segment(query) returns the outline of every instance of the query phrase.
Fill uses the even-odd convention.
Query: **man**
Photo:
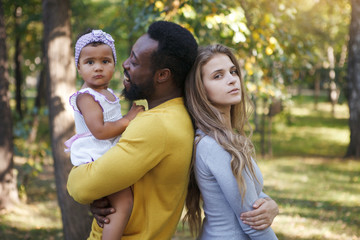
[[[139,38],[133,46],[130,57],[123,64],[125,77],[124,84],[124,95],[128,100],[147,99],[149,110],[138,115],[128,126],[117,145],[90,165],[84,165],[74,168],[70,173],[68,181],[68,190],[71,196],[80,203],[87,204],[125,188],[132,186],[134,197],[133,210],[122,239],[170,239],[174,232],[181,215],[187,191],[188,173],[192,152],[194,132],[190,117],[184,105],[183,97],[183,87],[186,76],[195,61],[198,45],[190,32],[178,25],[170,22],[159,21],[152,24],[147,33]],[[101,229],[94,220],[91,233],[89,239],[101,239]]]
[[[93,163],[73,168],[69,175],[68,184],[68,190],[71,196],[77,201],[84,204],[96,203],[92,210],[100,225],[108,222],[106,215],[115,209],[107,208],[96,208],[108,203],[104,197],[131,186],[134,194],[133,210],[122,239],[151,240],[166,240],[171,239],[181,215],[187,191],[188,175],[193,146],[194,132],[190,117],[184,105],[183,97],[183,88],[185,79],[195,60],[198,46],[195,39],[190,32],[178,25],[170,22],[160,21],[151,24],[147,32],[137,40],[132,49],[130,56],[123,64],[125,78],[124,83],[124,95],[128,100],[147,99],[149,110],[139,114],[128,126],[117,145]],[[255,210],[244,214],[244,221],[261,229],[271,224],[278,211],[276,203],[272,200],[259,199]],[[89,239],[101,239],[101,229],[94,219]]]

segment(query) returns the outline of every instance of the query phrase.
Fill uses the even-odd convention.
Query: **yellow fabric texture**
[[[133,185],[134,199],[133,211],[124,233],[123,240],[148,240],[152,239],[163,240],[171,239],[181,215],[187,191],[188,177],[193,145],[194,131],[189,115],[184,105],[183,98],[175,98],[140,114],[131,122],[117,144],[100,158],[91,163],[75,167],[70,172],[67,186],[69,194],[79,203],[88,204],[98,199]],[[101,239],[102,229],[93,221],[91,233],[89,239]]]

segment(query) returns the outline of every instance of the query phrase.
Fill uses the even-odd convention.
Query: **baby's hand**
[[[145,109],[145,107],[141,105],[136,105],[136,103],[133,103],[132,107],[131,108],[128,113],[123,117],[126,118],[130,121],[134,119],[139,112],[143,112]]]

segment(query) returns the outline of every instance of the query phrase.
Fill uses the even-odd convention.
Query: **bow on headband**
[[[86,34],[80,37],[77,41],[75,47],[75,65],[77,66],[78,64],[80,53],[83,47],[84,47],[93,42],[101,42],[111,47],[114,58],[115,64],[117,63],[116,52],[114,42],[114,40],[111,35],[101,30],[92,30],[92,32]]]

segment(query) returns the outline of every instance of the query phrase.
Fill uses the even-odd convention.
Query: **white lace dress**
[[[120,101],[118,97],[114,95],[113,91],[109,87],[108,89],[114,96],[116,98],[115,101],[109,101],[105,96],[94,90],[90,88],[86,88],[80,90],[72,95],[69,99],[70,104],[74,111],[75,125],[77,134],[64,143],[69,149],[65,151],[70,151],[71,155],[71,160],[72,164],[76,166],[94,161],[101,156],[106,152],[114,145],[118,142],[120,136],[115,137],[110,139],[102,140],[96,139],[91,133],[88,128],[86,124],[83,116],[80,112],[77,106],[76,101],[77,96],[82,93],[87,93],[93,96],[94,98],[99,104],[103,110],[104,122],[112,122],[118,120],[122,118]]]

